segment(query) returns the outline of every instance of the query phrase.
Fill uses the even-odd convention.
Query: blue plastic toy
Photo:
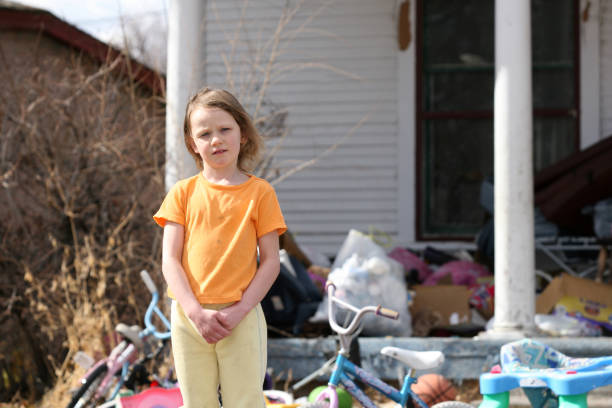
[[[612,384],[612,356],[593,358],[575,358],[569,357],[548,346],[530,339],[524,339],[503,345],[500,351],[501,367],[497,366],[480,377],[480,390],[484,400],[478,408],[508,408],[510,390],[522,387],[533,408],[587,408],[587,393],[595,388]]]

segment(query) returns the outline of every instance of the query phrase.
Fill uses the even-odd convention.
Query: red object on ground
[[[495,374],[499,374],[503,371],[502,370],[500,365],[495,365],[491,368],[490,373]]]
[[[126,397],[120,397],[120,403],[122,408],[180,408],[183,404],[183,400],[179,388],[164,389],[166,388],[154,387],[156,388],[150,388],[138,394]]]
[[[457,395],[457,391],[450,381],[440,374],[431,373],[429,374],[425,374],[419,377],[416,383],[411,386],[412,391],[416,393],[427,405],[430,405],[446,401],[454,401]]]

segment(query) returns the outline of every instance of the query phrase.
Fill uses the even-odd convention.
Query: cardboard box
[[[596,282],[592,280],[576,277],[568,274],[564,274],[552,280],[541,294],[536,298],[536,313],[541,314],[549,314],[558,304],[568,314],[587,319],[596,323],[599,322],[604,326],[612,324],[612,315],[603,315],[605,311],[609,310],[612,306],[612,285]]]
[[[432,286],[416,285],[412,289],[415,293],[411,309],[413,316],[418,313],[425,310],[430,310],[439,312],[443,320],[443,325],[451,325],[451,316],[457,312],[458,322],[463,323],[470,322],[470,313],[469,300],[471,292],[466,286],[458,285],[446,285],[445,284]]]

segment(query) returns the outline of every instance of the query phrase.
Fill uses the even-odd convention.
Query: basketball
[[[442,402],[449,401],[454,401],[457,395],[457,391],[450,381],[443,376],[439,374],[430,373],[419,376],[416,383],[412,384],[411,390],[421,398],[427,405],[431,405]]]

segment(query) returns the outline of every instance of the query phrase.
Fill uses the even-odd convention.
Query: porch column
[[[533,332],[535,308],[534,202],[533,197],[532,112],[531,43],[530,0],[495,0],[495,78],[494,101],[494,181],[495,263],[495,323],[491,335],[503,337],[519,337]]]
[[[204,85],[203,71],[205,38],[204,23],[206,0],[170,0],[168,7],[168,31],[166,89],[166,154],[165,185],[168,190],[178,180],[198,173],[194,161],[185,148],[182,127],[187,99],[198,89]]]

